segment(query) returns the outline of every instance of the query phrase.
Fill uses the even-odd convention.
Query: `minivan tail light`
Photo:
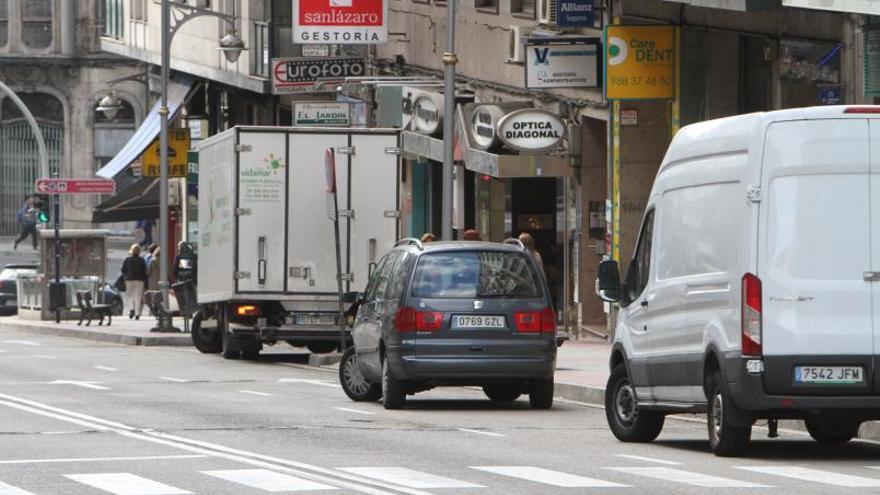
[[[844,114],[880,114],[880,106],[857,106],[853,107],[849,107],[844,110]]]
[[[745,356],[762,356],[762,297],[761,280],[755,275],[748,273],[742,277],[742,327],[741,331],[742,353]]]
[[[523,333],[555,333],[556,329],[556,322],[555,313],[552,308],[547,307],[540,311],[520,312],[514,312],[514,322],[517,331]]]
[[[442,326],[443,316],[442,312],[422,311],[418,311],[411,307],[400,307],[395,314],[394,327],[397,332],[430,331],[439,331]]]

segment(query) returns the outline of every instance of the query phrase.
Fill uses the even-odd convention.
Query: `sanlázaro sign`
[[[499,120],[497,126],[497,136],[504,144],[516,150],[528,152],[540,152],[551,151],[559,146],[566,133],[566,125],[558,116],[548,111],[531,108],[526,108],[509,113]]]

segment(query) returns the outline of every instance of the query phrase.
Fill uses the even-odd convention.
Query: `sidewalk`
[[[150,328],[154,327],[156,322],[152,316],[145,315],[139,320],[130,320],[127,316],[113,317],[113,322],[111,326],[98,326],[97,321],[93,321],[91,326],[82,325],[78,326],[76,321],[65,320],[58,324],[53,321],[43,321],[23,319],[16,316],[0,317],[0,331],[8,331],[67,337],[127,345],[156,346],[191,346],[192,342],[189,334],[183,332],[177,333],[160,333],[150,332]],[[182,318],[174,318],[174,326],[182,330],[185,326]]]
[[[604,390],[610,372],[608,367],[611,345],[609,341],[593,337],[586,337],[579,340],[568,340],[558,349],[557,360],[557,371],[555,377],[555,390],[557,395],[567,399],[596,404],[604,404]]]

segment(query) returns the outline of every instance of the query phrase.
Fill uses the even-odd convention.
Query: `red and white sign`
[[[35,189],[38,194],[47,194],[51,195],[64,194],[111,194],[115,193],[115,182],[111,180],[99,179],[66,179],[40,178],[35,181]]]
[[[293,0],[293,42],[300,44],[373,44],[386,43],[388,39],[388,0]]]

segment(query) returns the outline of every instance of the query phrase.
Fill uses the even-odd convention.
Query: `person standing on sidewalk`
[[[121,270],[123,276],[125,280],[125,285],[126,301],[129,306],[129,318],[139,319],[141,314],[144,290],[145,285],[147,281],[147,272],[145,260],[140,256],[142,247],[138,244],[133,244],[130,249],[129,256],[124,259]]]
[[[147,271],[147,278],[148,282],[147,286],[147,290],[159,290],[160,272],[160,265],[158,261],[160,254],[161,248],[153,244],[151,253],[146,256],[150,259],[146,261]]]
[[[36,197],[28,195],[24,203],[17,214],[20,226],[20,234],[14,243],[14,249],[17,250],[18,245],[30,235],[32,238],[32,245],[34,250],[38,249],[37,231],[36,227],[37,223],[37,216],[39,209]]]
[[[543,271],[544,268],[542,258],[540,254],[536,249],[534,240],[532,236],[527,232],[523,232],[517,237],[520,241],[529,252],[533,258],[537,266]]]

